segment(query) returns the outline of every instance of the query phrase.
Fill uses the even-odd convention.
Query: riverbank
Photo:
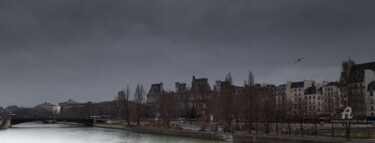
[[[343,138],[339,138],[333,139],[321,137],[316,138],[314,137],[301,137],[277,136],[273,135],[265,136],[267,135],[241,134],[237,134],[219,133],[213,132],[191,131],[185,130],[167,129],[155,128],[133,127],[126,127],[121,125],[101,124],[95,124],[94,127],[106,128],[126,130],[139,133],[154,134],[172,136],[176,136],[192,138],[198,138],[203,139],[223,141],[234,142],[245,142],[249,143],[258,142],[267,142],[274,143],[272,142],[285,143],[291,143],[289,142],[298,143],[319,143],[317,142],[324,143],[340,143],[345,142],[350,143],[373,142],[373,140],[359,140],[354,139],[351,141],[347,141]]]
[[[201,132],[182,130],[166,129],[154,128],[134,127],[128,127],[120,125],[102,124],[95,123],[94,126],[97,127],[105,128],[118,129],[126,130],[139,133],[154,134],[165,135],[172,136],[176,136],[194,138],[207,139],[212,140],[231,141],[231,137],[227,137],[227,135],[218,133],[208,132]]]
[[[1,119],[0,122],[0,130],[6,129],[10,127],[11,127],[11,123],[9,119]]]

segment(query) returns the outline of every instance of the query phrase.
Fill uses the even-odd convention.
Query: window
[[[311,99],[311,96],[309,96],[309,99]]]
[[[301,88],[299,88],[299,91],[301,91]]]
[[[297,93],[295,93],[295,96],[297,96]]]
[[[297,89],[294,90],[297,91]]]
[[[374,111],[374,106],[371,106],[371,111]]]
[[[313,99],[315,99],[315,96],[313,96]]]
[[[301,93],[299,93],[299,96],[301,96]]]
[[[373,91],[370,91],[370,96],[373,96]]]

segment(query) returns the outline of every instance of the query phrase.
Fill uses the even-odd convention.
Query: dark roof
[[[52,104],[47,102],[44,102],[44,103],[37,105],[37,107],[42,106],[56,106]]]
[[[177,84],[176,82],[176,89],[177,87],[179,91],[177,92],[187,92],[187,90],[186,83],[179,83]]]
[[[304,82],[303,81],[301,82],[295,82],[291,83],[291,88],[297,88],[304,87]]]
[[[286,84],[282,84],[282,85],[277,86],[276,90],[279,91],[285,91],[286,89]]]
[[[338,82],[331,82],[326,85],[324,86],[335,86],[340,87],[340,83]]]
[[[366,69],[375,70],[375,62],[369,62],[371,63],[367,63],[357,64],[352,66],[351,70],[362,70]]]
[[[368,90],[370,90],[375,91],[375,81],[372,81],[372,82],[368,84]]]
[[[317,92],[318,91],[322,92],[322,87],[318,88]]]
[[[194,75],[193,77],[191,90],[193,91],[196,90],[211,90],[209,85],[208,83],[208,79],[206,78],[202,78],[196,79]]]
[[[162,92],[163,90],[163,86],[162,88],[163,83],[159,83],[161,84],[152,84],[148,94],[158,94]]]
[[[364,78],[364,71],[365,69],[374,70],[375,72],[375,62],[369,62],[371,63],[366,63],[353,65],[350,71],[349,78],[349,82],[363,82]]]
[[[313,87],[309,87],[306,89],[304,94],[307,95],[312,94],[316,94],[316,88],[314,85]]]
[[[72,105],[80,104],[80,103],[71,99],[68,100],[68,101],[60,103],[58,104]]]

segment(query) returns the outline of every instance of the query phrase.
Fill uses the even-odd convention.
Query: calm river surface
[[[54,124],[28,123],[24,123],[22,124],[16,125],[9,129],[5,130],[0,130],[0,143],[213,143],[218,141],[207,140],[188,138],[179,137],[148,134],[134,133],[129,131],[91,127],[74,126],[70,125]]]

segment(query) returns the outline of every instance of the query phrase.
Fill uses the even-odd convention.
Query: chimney
[[[160,86],[160,90],[161,92],[164,91],[163,87],[163,83],[161,81]]]
[[[216,85],[214,89],[217,91],[215,92],[220,92],[221,90],[221,82],[222,81],[218,80],[216,81]]]
[[[175,91],[176,93],[180,92],[180,84],[181,83],[177,82],[175,84]]]

